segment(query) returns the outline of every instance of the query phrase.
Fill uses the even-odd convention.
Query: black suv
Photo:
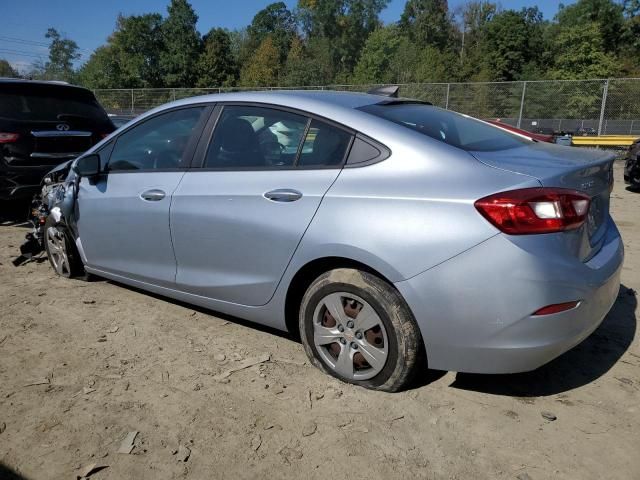
[[[38,191],[43,176],[55,166],[79,155],[113,131],[115,127],[90,90],[60,82],[44,82],[14,79],[0,79],[0,200],[30,198]]]
[[[640,138],[637,138],[629,148],[625,159],[624,180],[634,188],[640,188]]]

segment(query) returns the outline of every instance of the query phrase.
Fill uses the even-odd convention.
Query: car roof
[[[91,92],[91,90],[81,86],[70,84],[68,82],[51,80],[51,81],[38,80],[34,80],[18,78],[0,77],[0,87],[3,85],[14,85],[37,86],[60,88],[66,88]]]
[[[284,106],[289,106],[305,110],[309,107],[316,107],[322,105],[330,105],[345,108],[356,108],[381,102],[390,97],[358,92],[347,92],[331,90],[267,90],[265,91],[254,91],[219,93],[188,98],[174,103],[182,103],[187,104],[205,102],[246,102],[267,103]]]
[[[320,90],[275,90],[273,91],[249,91],[212,94],[186,98],[162,105],[141,115],[141,119],[170,108],[205,103],[231,102],[265,104],[265,106],[278,106],[307,112],[339,122],[351,125],[363,119],[362,114],[370,119],[375,118],[356,110],[360,107],[386,102],[413,101],[406,99],[391,98],[387,96],[355,92]]]

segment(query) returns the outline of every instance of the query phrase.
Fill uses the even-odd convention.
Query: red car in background
[[[555,139],[553,135],[534,133],[518,128],[502,122],[498,120],[484,120],[487,122],[502,128],[538,141],[550,143],[554,143]]]

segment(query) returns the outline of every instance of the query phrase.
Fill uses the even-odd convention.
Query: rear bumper
[[[10,159],[0,153],[0,200],[9,200],[27,198],[31,198],[40,191],[44,176],[59,165],[75,158],[81,154],[75,153],[56,153],[52,154],[38,153],[33,153],[30,160],[24,160],[25,156],[21,157],[15,156]]]
[[[614,222],[609,217],[605,240],[599,252],[585,264],[579,260],[554,257],[542,258],[519,247],[503,235],[497,235],[468,251],[430,270],[408,280],[395,284],[407,301],[417,320],[424,338],[430,368],[477,373],[513,373],[532,370],[546,363],[580,343],[598,327],[617,298],[624,253],[622,241]],[[533,312],[544,306],[577,300],[581,303],[572,310],[552,315],[532,316]]]
[[[43,166],[15,167],[4,164],[0,166],[0,200],[6,200],[26,198],[30,198],[40,190],[42,179],[54,166],[45,165]]]
[[[0,200],[15,200],[27,198],[32,198],[40,189],[40,183],[45,172],[40,176],[4,176],[0,174]]]

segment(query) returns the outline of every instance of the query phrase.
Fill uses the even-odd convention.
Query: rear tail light
[[[476,209],[491,223],[502,232],[513,235],[552,233],[579,228],[585,222],[590,204],[589,196],[573,190],[554,188],[529,188],[498,193],[481,199],[475,202]]]
[[[17,141],[20,135],[16,133],[12,133],[0,132],[0,144],[9,143],[13,143]]]
[[[559,313],[570,310],[578,306],[580,302],[578,301],[571,301],[573,302],[568,302],[556,304],[549,305],[538,310],[531,315],[535,316],[539,316]]]

